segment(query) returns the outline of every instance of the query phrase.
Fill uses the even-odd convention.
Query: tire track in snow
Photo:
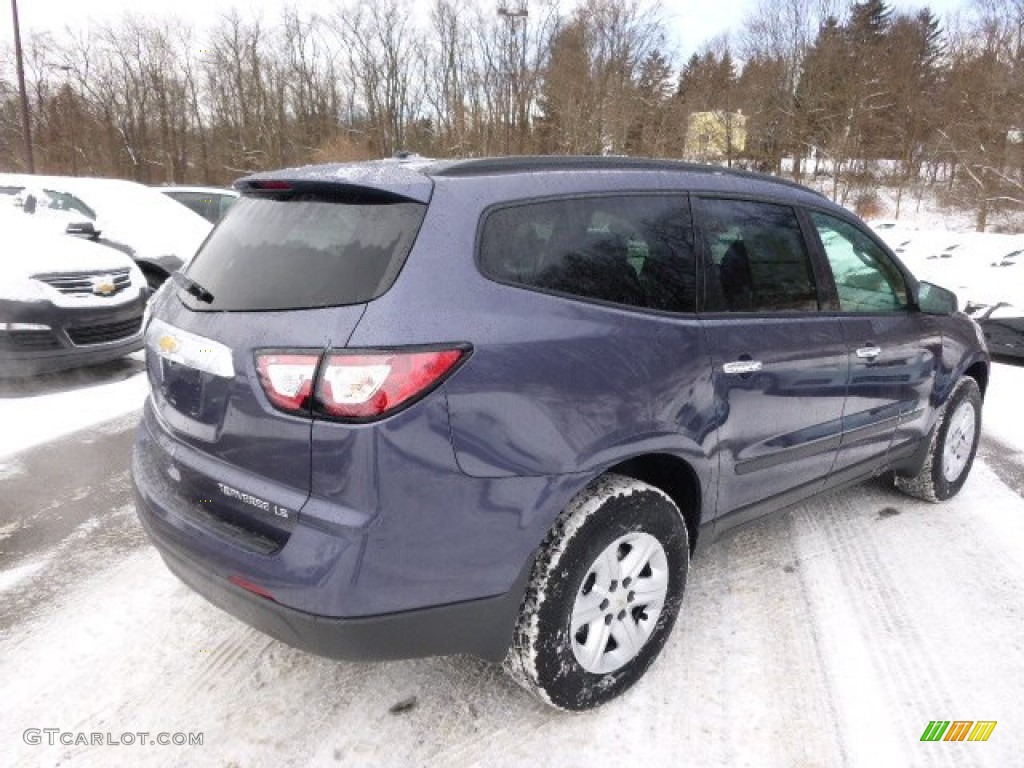
[[[144,545],[145,537],[134,518],[128,464],[136,416],[126,416],[43,446],[19,453],[15,462],[20,471],[4,477],[0,505],[0,558],[5,572],[29,564],[43,564],[28,578],[0,592],[0,634],[9,630],[16,621],[45,609],[76,579],[95,570],[98,562],[130,552]]]
[[[985,535],[984,523],[990,516],[974,512],[989,505],[969,501],[972,496],[998,496],[1005,503],[1009,491],[981,464],[958,501],[932,505],[905,497],[877,482],[862,486],[857,493],[836,494],[794,513],[797,540],[836,695],[836,706],[852,764],[979,766],[982,754],[977,751],[923,750],[918,738],[930,719],[999,719],[984,703],[969,705],[978,683],[957,662],[978,657],[996,658],[999,651],[974,643],[973,652],[956,653],[953,642],[966,650],[973,645],[960,622],[972,613],[971,600],[986,591],[996,605],[1014,605],[1020,597],[986,585],[1001,581],[1019,586],[1024,576],[1019,560],[1004,556],[986,557],[976,549],[980,540],[989,551],[997,540]],[[992,579],[991,563],[1000,563],[1012,572],[1003,579]],[[891,525],[894,513],[901,515],[899,527]],[[975,540],[962,536],[966,528],[976,535]],[[1019,696],[1010,709],[1019,707]]]
[[[983,434],[978,451],[978,456],[998,477],[1005,484],[1024,499],[1024,453],[1007,445],[996,438]]]
[[[695,603],[703,609],[682,628],[691,648],[685,668],[692,678],[687,698],[695,698],[699,711],[694,714],[703,728],[699,743],[710,741],[716,765],[787,766],[794,765],[819,766],[834,765],[843,748],[831,723],[820,718],[829,705],[829,692],[822,684],[823,673],[815,644],[786,513],[732,531],[706,552],[705,570],[694,574],[694,581],[700,585]],[[756,762],[751,760],[750,743],[759,743]],[[705,686],[712,680],[718,683],[711,698]],[[705,702],[715,706],[714,714],[704,715]],[[699,663],[705,670],[693,669]]]

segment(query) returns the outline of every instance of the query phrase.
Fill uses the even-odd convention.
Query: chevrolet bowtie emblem
[[[95,295],[104,296],[112,295],[116,289],[113,279],[109,276],[101,276],[92,278],[92,291]]]

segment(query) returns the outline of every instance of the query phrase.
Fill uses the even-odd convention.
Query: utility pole
[[[20,96],[23,135],[25,154],[25,160],[28,173],[35,174],[35,169],[32,143],[28,101],[24,75],[23,56],[20,34],[17,0],[11,0],[13,19],[13,26],[15,46],[16,66]]]
[[[505,155],[510,154],[510,132],[513,119],[513,84],[516,73],[517,62],[514,62],[516,33],[516,21],[520,18],[528,18],[527,0],[520,0],[513,6],[503,1],[499,3],[497,11],[498,15],[506,19],[509,29],[509,36],[507,50],[507,69],[506,73],[507,85],[507,110],[505,126]]]

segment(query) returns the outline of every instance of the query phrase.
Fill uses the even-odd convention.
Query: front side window
[[[810,217],[819,235],[834,277],[841,311],[871,313],[905,311],[908,306],[906,281],[891,259],[865,234],[849,223],[819,212],[811,212]]]
[[[695,299],[695,264],[686,198],[677,196],[622,196],[564,199],[518,205],[493,211],[485,218],[480,249],[481,270],[492,279],[575,296],[631,306],[677,312],[693,312]]]
[[[795,211],[788,206],[739,200],[701,199],[697,204],[695,212],[709,256],[708,309],[738,312],[815,311],[819,308],[817,293],[809,257]]]

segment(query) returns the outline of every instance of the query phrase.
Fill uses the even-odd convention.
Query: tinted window
[[[385,203],[353,203],[303,199],[279,200],[243,198],[237,202],[188,267],[187,275],[208,290],[214,297],[212,303],[188,302],[199,310],[270,310],[343,305],[366,302],[381,295],[391,286],[412,245],[427,206],[409,202]]]
[[[905,310],[908,305],[906,285],[904,278],[895,265],[878,245],[856,227],[846,222],[818,212],[811,212],[810,217],[818,232],[834,277],[841,311],[854,312],[892,312]]]
[[[165,192],[168,196],[183,204],[215,225],[225,214],[235,200],[235,196],[201,192],[187,192],[175,191],[173,192]]]
[[[790,310],[813,311],[818,309],[817,294],[810,262],[796,214],[791,207],[744,201],[703,199],[699,203],[697,215],[712,265],[708,283],[708,308],[735,311],[779,311]]]
[[[165,192],[166,195],[177,201],[208,220],[212,223],[216,223],[217,219],[211,209],[211,197],[202,193],[190,192]]]
[[[234,195],[220,195],[219,197],[218,208],[216,216],[218,221],[224,217],[237,199]]]
[[[632,196],[556,200],[522,205],[494,211],[485,220],[481,248],[481,263],[484,273],[495,279],[586,298],[639,307],[682,312],[694,310],[695,266],[685,198],[669,196]]]

